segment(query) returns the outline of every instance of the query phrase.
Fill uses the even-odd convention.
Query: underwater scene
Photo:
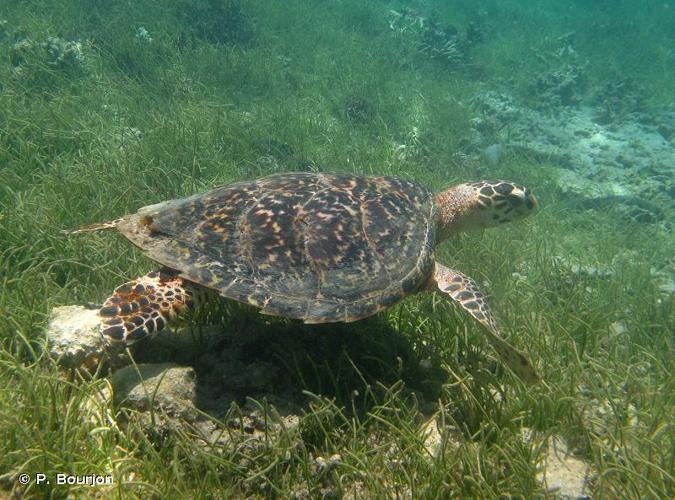
[[[555,498],[673,498],[675,494],[675,369],[673,308],[675,285],[675,2],[668,0],[334,0],[138,0],[2,0],[0,15],[0,498],[245,498],[334,499]]]

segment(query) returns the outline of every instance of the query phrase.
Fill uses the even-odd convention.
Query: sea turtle
[[[421,184],[397,178],[318,173],[284,173],[218,187],[207,192],[148,206],[114,221],[80,227],[72,233],[115,228],[163,268],[119,286],[100,308],[101,334],[110,343],[130,344],[160,330],[177,314],[192,307],[201,287],[214,290],[222,296],[256,306],[261,313],[296,318],[308,323],[350,322],[371,316],[410,295],[424,291],[439,291],[460,305],[485,328],[489,342],[508,366],[527,383],[539,380],[527,358],[502,338],[491,313],[474,280],[460,272],[435,261],[435,246],[450,235],[465,230],[494,226],[525,217],[536,209],[536,200],[529,190],[507,181],[487,181],[459,184],[435,195]]]

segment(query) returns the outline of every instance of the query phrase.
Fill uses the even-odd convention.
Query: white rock
[[[98,310],[86,308],[82,306],[63,306],[52,309],[47,331],[47,347],[49,356],[65,368],[95,368],[104,357],[106,353],[106,345],[99,332],[99,319]]]

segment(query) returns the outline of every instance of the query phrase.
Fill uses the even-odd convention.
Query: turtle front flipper
[[[429,289],[433,291],[439,291],[444,293],[461,306],[485,327],[489,342],[507,366],[520,378],[527,383],[537,383],[541,380],[527,357],[512,346],[501,337],[495,321],[490,310],[475,281],[461,272],[449,268],[437,262],[434,273],[430,279]]]
[[[194,285],[170,271],[154,271],[117,287],[113,293],[105,302],[99,311],[101,336],[110,343],[123,343],[128,346],[163,329],[167,323],[179,314],[194,306]]]

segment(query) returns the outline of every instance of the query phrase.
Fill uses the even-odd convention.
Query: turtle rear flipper
[[[167,323],[179,314],[193,307],[194,294],[191,289],[193,285],[169,271],[155,271],[139,277],[116,288],[112,295],[107,299],[99,311],[100,319],[100,332],[104,339],[111,343],[123,343],[127,346],[163,329]]]
[[[66,229],[61,232],[67,236],[88,232],[92,232],[101,230],[105,230],[116,229],[118,225],[123,219],[115,219],[115,220],[98,223],[84,225],[79,227],[75,229]]]
[[[520,378],[525,382],[531,384],[538,383],[540,379],[536,371],[526,356],[512,346],[500,336],[494,319],[490,310],[477,285],[473,279],[460,272],[444,266],[437,262],[429,289],[441,291],[455,301],[485,327],[488,340],[505,364]]]

